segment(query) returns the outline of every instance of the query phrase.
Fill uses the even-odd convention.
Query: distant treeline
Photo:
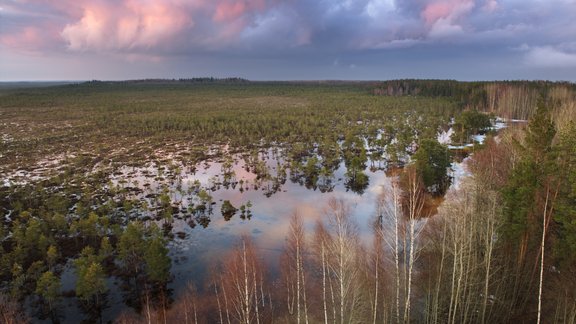
[[[229,84],[233,85],[238,84],[257,87],[266,86],[270,87],[283,86],[301,87],[320,86],[341,86],[352,87],[358,90],[367,91],[369,94],[375,86],[376,88],[382,81],[369,81],[365,80],[361,81],[349,80],[297,80],[257,81],[236,77],[216,78],[218,77],[193,77],[189,78],[174,78],[170,79],[158,78],[152,78],[114,81],[106,80],[92,80],[81,83],[88,86],[93,85],[110,85],[133,84],[151,85],[172,84]]]
[[[220,78],[210,77],[195,77],[191,78],[167,79],[157,78],[137,79],[133,80],[115,81],[107,81],[95,80],[87,81],[86,84],[103,83],[148,83],[152,84],[163,83],[244,83],[249,81],[245,79],[237,77]]]
[[[380,81],[315,80],[305,81],[252,81],[237,77],[220,78],[210,77],[194,77],[190,78],[168,79],[147,79],[120,81],[104,81],[94,80],[85,83],[89,85],[94,84],[238,84],[258,86],[345,86],[368,92],[377,96],[414,96],[447,98],[456,103],[460,108],[484,111],[508,118],[521,119],[528,119],[535,111],[538,99],[543,96],[552,99],[552,103],[557,106],[573,101],[576,97],[576,84],[564,81],[557,82],[545,81],[490,81],[464,82],[453,80],[425,80],[411,79]]]
[[[461,82],[453,80],[425,80],[407,79],[405,80],[397,80],[385,81],[377,85],[373,90],[374,95],[393,96],[411,96],[448,97],[457,102],[461,107],[470,108],[486,111],[508,118],[526,119],[534,113],[538,98],[545,96],[551,98],[557,105],[574,100],[576,84],[568,82],[532,81],[506,81],[484,82]]]

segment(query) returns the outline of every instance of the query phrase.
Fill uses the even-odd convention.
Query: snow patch
[[[483,144],[486,138],[486,135],[484,134],[481,135],[479,134],[472,136],[473,141],[479,143],[479,144]]]
[[[468,170],[467,162],[469,159],[469,157],[464,158],[461,162],[452,162],[451,167],[452,184],[452,188],[454,189],[458,189],[463,179],[471,175],[471,173],[469,169]]]
[[[455,150],[464,149],[469,147],[473,147],[475,145],[473,144],[466,144],[464,145],[448,145],[448,149]]]
[[[438,133],[437,139],[439,143],[444,144],[450,144],[451,142],[451,136],[452,136],[454,132],[452,127],[447,131],[443,131],[440,133]]]

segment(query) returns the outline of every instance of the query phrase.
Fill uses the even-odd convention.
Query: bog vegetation
[[[576,91],[574,84],[541,82],[487,82],[463,83],[454,81],[406,80],[379,82],[251,82],[240,79],[209,79],[95,82],[42,88],[10,89],[0,91],[0,256],[0,322],[15,323],[70,320],[63,300],[76,301],[84,314],[74,321],[97,322],[105,320],[112,279],[120,281],[126,309],[111,320],[120,323],[154,322],[219,323],[410,323],[576,322]],[[228,199],[218,203],[214,193],[221,187],[242,191],[257,187],[272,199],[288,181],[329,195],[338,181],[336,171],[343,164],[345,189],[361,195],[368,186],[370,170],[386,170],[394,174],[392,184],[384,189],[375,203],[370,244],[362,240],[349,204],[332,198],[313,230],[305,226],[296,204],[276,271],[269,270],[250,236],[242,236],[226,258],[211,265],[206,281],[190,281],[178,296],[168,289],[172,276],[168,242],[183,234],[172,227],[175,219],[185,220],[190,227],[209,227],[213,217],[252,219],[252,201],[235,207]],[[216,161],[221,164],[221,172],[206,184],[182,180],[202,164]],[[466,156],[470,175],[455,184],[448,174],[451,163]],[[71,268],[75,276],[75,289],[63,291],[61,277]],[[249,183],[237,178],[233,167],[239,164],[256,177]],[[128,180],[127,168],[141,172],[149,180]],[[509,128],[497,132],[496,116],[510,120]],[[451,134],[449,141],[437,141],[441,133]],[[530,121],[513,127],[513,119]],[[475,141],[475,135],[486,135],[486,140]]]

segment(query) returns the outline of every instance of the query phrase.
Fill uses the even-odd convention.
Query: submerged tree
[[[165,284],[170,279],[170,272],[171,260],[168,254],[168,249],[166,246],[167,242],[163,236],[159,228],[153,225],[150,230],[150,238],[148,238],[146,245],[146,249],[144,253],[144,259],[147,278],[151,282],[155,284]]]
[[[145,264],[144,261],[144,257],[146,246],[145,237],[144,239],[145,230],[141,222],[130,222],[122,233],[118,242],[119,258],[122,262],[124,270],[128,276],[132,277],[137,281],[140,276],[143,272]]]
[[[232,205],[230,201],[228,200],[224,200],[221,207],[221,211],[222,215],[226,221],[229,221],[237,211],[238,209]]]
[[[79,258],[75,262],[77,276],[76,289],[76,294],[80,299],[85,307],[91,315],[99,319],[100,323],[102,320],[102,311],[104,304],[104,295],[108,289],[105,282],[105,273],[99,259],[94,253],[92,248],[88,246],[89,247],[84,248]]]
[[[52,271],[47,271],[40,277],[36,285],[36,294],[38,294],[48,306],[48,311],[53,322],[58,322],[57,316],[55,311],[57,307],[57,303],[59,299],[60,295],[60,286],[61,288],[60,280]]]

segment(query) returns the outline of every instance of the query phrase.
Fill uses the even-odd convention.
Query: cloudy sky
[[[256,80],[347,79],[443,78],[465,80],[516,79],[544,79],[576,81],[576,0],[0,0],[0,80],[66,80],[158,78],[172,78],[202,76],[228,77],[235,76]]]

